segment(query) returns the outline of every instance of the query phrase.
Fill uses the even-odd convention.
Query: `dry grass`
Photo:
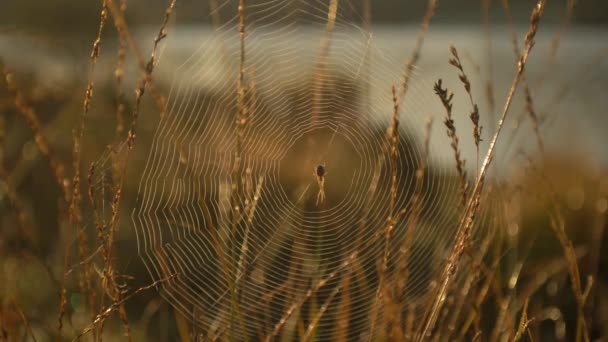
[[[439,98],[446,112],[444,123],[447,129],[446,133],[451,141],[450,145],[454,153],[454,157],[456,165],[456,169],[460,178],[461,184],[461,198],[463,207],[466,203],[468,186],[467,173],[465,167],[466,160],[462,159],[459,144],[460,139],[457,134],[452,113],[452,102],[454,94],[449,92],[447,88],[442,88],[442,80],[439,79],[434,86],[435,93]]]
[[[439,78],[433,89],[445,111],[443,121],[454,158],[450,182],[458,183],[458,207],[451,219],[452,239],[434,249],[448,248],[436,264],[416,265],[419,233],[429,228],[428,217],[446,215],[440,207],[431,212],[424,206],[426,196],[443,196],[431,192],[436,171],[430,162],[432,114],[425,127],[418,162],[414,166],[410,186],[400,182],[407,156],[400,147],[410,142],[400,119],[432,18],[439,8],[437,0],[429,0],[412,52],[398,81],[391,89],[392,112],[387,134],[377,134],[384,149],[376,158],[364,205],[348,238],[356,242],[355,250],[336,248],[328,261],[316,250],[314,265],[307,264],[305,253],[322,235],[289,238],[290,232],[277,230],[276,243],[289,247],[290,258],[257,264],[258,222],[266,219],[263,203],[274,200],[269,178],[253,173],[245,147],[256,135],[254,122],[263,112],[265,103],[257,87],[248,52],[249,19],[247,1],[238,0],[239,61],[230,120],[235,143],[230,149],[228,231],[222,231],[221,222],[202,194],[197,199],[211,241],[208,253],[218,258],[216,271],[231,305],[227,308],[190,305],[175,308],[167,325],[174,337],[183,341],[299,340],[304,341],[365,339],[369,341],[538,340],[550,336],[542,321],[566,322],[567,336],[579,342],[604,337],[607,333],[599,306],[608,302],[608,288],[601,268],[606,262],[602,248],[606,221],[608,188],[599,171],[589,179],[584,197],[594,199],[592,213],[576,218],[589,225],[592,239],[582,238],[568,226],[578,225],[567,205],[578,200],[578,192],[562,191],[542,136],[543,122],[534,93],[549,77],[547,73],[535,84],[525,72],[545,8],[545,0],[537,0],[520,50],[508,1],[503,1],[516,61],[513,76],[497,126],[492,123],[496,100],[489,0],[482,2],[488,69],[472,65],[484,82],[487,113],[473,96],[472,79],[457,49],[451,45],[448,63],[455,68],[464,90],[477,159],[474,180],[468,174],[456,125],[463,111],[454,104],[455,97]],[[0,251],[8,266],[18,267],[22,255],[47,273],[56,299],[49,301],[56,315],[55,327],[39,317],[25,298],[15,296],[20,275],[11,275],[0,289],[0,341],[31,339],[111,340],[120,336],[130,341],[143,340],[152,319],[162,323],[161,314],[170,308],[149,298],[157,290],[169,295],[188,282],[188,268],[177,267],[165,246],[153,246],[161,277],[148,282],[143,274],[125,273],[120,233],[137,193],[127,182],[137,157],[138,130],[148,90],[162,126],[171,121],[163,90],[152,78],[177,0],[169,1],[147,60],[132,35],[126,17],[126,1],[103,0],[91,49],[83,96],[67,156],[53,142],[37,108],[10,67],[0,62],[3,79],[0,108],[8,107],[29,129],[28,138],[46,160],[48,177],[59,194],[51,210],[57,213],[60,260],[46,260],[28,245]],[[29,195],[15,182],[16,164],[8,157],[7,120],[3,115],[0,119],[0,191],[8,204],[2,210],[3,220],[19,228],[0,230],[0,237],[14,241],[35,241],[47,220],[34,212]],[[526,158],[523,175],[496,182],[488,176],[518,89],[523,90],[524,110],[531,123],[540,158]],[[109,31],[108,19],[114,24],[117,42],[113,67],[113,121],[107,153],[90,157],[94,148],[86,144],[90,114],[95,108],[95,94],[104,91],[95,82],[100,58]],[[323,121],[324,96],[338,88],[329,61],[333,33],[345,3],[332,0],[326,5],[325,24],[312,77],[310,122]],[[554,64],[560,42],[570,24],[574,3],[568,0],[560,28],[555,35],[548,55]],[[125,66],[130,56],[136,64],[139,76],[131,101],[126,95]],[[381,199],[385,207],[380,227],[370,225],[372,201]],[[371,1],[363,1],[362,25],[370,37],[366,49],[371,48]],[[274,271],[285,275],[271,288],[250,286]],[[493,131],[480,166],[483,115]],[[421,267],[431,268],[428,284],[410,291]],[[545,243],[538,236],[551,240],[555,255],[534,257]],[[180,163],[188,165],[187,153],[183,151],[184,137],[176,137]],[[211,1],[213,25],[222,26],[217,2]],[[508,261],[521,239],[525,245],[513,264]],[[568,299],[545,299],[542,288]],[[362,50],[362,66],[369,67],[372,56]],[[85,179],[80,170],[91,159]],[[509,144],[516,140],[515,132],[507,137]],[[405,192],[409,195],[404,203],[398,201]],[[369,96],[369,89],[362,89],[361,96]],[[600,62],[606,51],[588,68]],[[588,260],[592,267],[584,267],[583,260]]]
[[[473,136],[475,145],[477,152],[477,157],[476,170],[479,169],[479,145],[481,141],[482,127],[479,122],[480,119],[479,108],[477,104],[474,100],[471,90],[471,83],[468,77],[465,72],[461,61],[456,49],[453,45],[450,49],[453,57],[449,61],[449,63],[459,70],[460,74],[457,76],[462,83],[469,98],[471,105],[471,109],[470,118],[472,122],[473,126]],[[455,128],[454,133],[455,135]]]

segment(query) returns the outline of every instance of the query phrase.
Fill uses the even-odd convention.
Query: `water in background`
[[[584,27],[572,28],[561,38],[555,59],[550,55],[554,37],[559,27],[543,26],[537,36],[535,45],[526,68],[526,74],[530,83],[536,111],[547,118],[541,129],[548,151],[559,154],[593,155],[593,159],[608,165],[608,146],[606,138],[608,98],[603,91],[608,81],[608,65],[605,61],[608,55],[607,32],[604,27]],[[510,34],[506,27],[492,27],[492,77],[496,106],[494,113],[490,113],[486,93],[489,62],[484,32],[477,27],[462,25],[433,25],[429,31],[415,75],[415,87],[426,94],[418,101],[425,105],[422,115],[434,115],[439,123],[444,114],[432,89],[433,84],[439,77],[454,94],[454,115],[458,132],[471,131],[468,99],[457,77],[457,70],[447,63],[450,57],[449,46],[454,45],[460,53],[472,85],[473,96],[480,105],[481,122],[484,127],[482,149],[486,148],[501,111],[516,68]],[[0,34],[0,50],[5,61],[15,69],[33,73],[41,86],[55,89],[85,82],[83,70],[89,61],[52,44],[41,43],[35,38],[28,36]],[[209,38],[213,32],[208,26],[179,26],[172,29],[161,51],[160,61],[155,74],[158,83],[168,86],[180,76],[177,68]],[[395,66],[395,73],[401,71],[413,48],[418,26],[374,26],[373,39],[378,52],[404,64]],[[499,159],[507,160],[505,153],[516,153],[522,148],[533,153],[536,149],[531,127],[526,119],[514,142],[518,146],[506,146],[514,120],[521,118],[524,105],[522,90],[518,92],[506,125],[505,136],[497,152]],[[436,160],[448,160],[451,152],[444,129],[436,129],[431,140],[436,146],[431,149],[436,153],[445,153]],[[473,161],[476,154],[471,134],[461,133],[463,156]],[[157,27],[140,31],[135,35],[142,47],[152,43]],[[115,56],[101,54],[98,70],[112,70]],[[114,81],[112,72],[97,72],[98,83],[109,84]],[[218,80],[204,78],[192,86],[213,89]],[[297,43],[310,45],[311,57],[317,52],[316,39],[306,38]],[[132,84],[140,77],[132,64],[127,75],[127,84]],[[115,42],[106,38],[104,49],[115,52]],[[385,99],[385,96],[374,96],[387,89],[372,89],[371,99]],[[521,45],[527,26],[521,25],[517,34]],[[390,115],[390,103],[383,103],[387,108],[387,117],[378,119],[383,124]],[[319,32],[310,30],[309,34],[319,36]],[[144,130],[154,128],[143,123]],[[265,78],[265,82],[273,82],[273,78]],[[468,163],[470,169],[475,163]]]

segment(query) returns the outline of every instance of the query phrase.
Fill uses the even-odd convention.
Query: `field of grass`
[[[50,27],[53,18],[12,6],[28,26],[0,28],[0,341],[427,341],[603,341],[608,339],[608,173],[606,100],[608,44],[602,41],[603,27],[579,25],[580,18],[589,17],[589,4],[579,7],[577,2],[481,0],[475,16],[468,1],[462,14],[445,0],[419,0],[412,8],[420,17],[403,25],[390,13],[391,1],[351,0],[202,0],[201,5],[169,0],[161,12],[126,0],[100,0],[95,7],[60,2],[70,23],[42,34],[37,28]],[[132,23],[149,23],[154,12],[158,18],[152,30]],[[466,25],[455,24],[449,13],[466,18]],[[204,8],[200,26],[193,8]]]

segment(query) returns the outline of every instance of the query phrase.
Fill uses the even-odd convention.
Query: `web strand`
[[[237,323],[230,327],[231,294],[225,278],[234,279],[238,306],[247,319],[241,335],[269,334],[284,312],[320,280],[336,271],[350,254],[358,253],[349,286],[359,295],[352,299],[349,321],[354,331],[367,332],[367,319],[377,283],[377,263],[384,251],[383,240],[373,241],[386,224],[390,185],[388,174],[386,133],[392,108],[390,84],[398,84],[403,61],[382,50],[368,31],[361,27],[362,16],[348,0],[338,2],[331,34],[326,36],[328,11],[333,10],[328,1],[265,0],[253,2],[246,8],[247,58],[242,80],[245,90],[239,174],[232,176],[237,133],[234,122],[236,88],[239,77],[239,17],[229,12],[238,1],[219,1],[214,8],[226,21],[214,29],[196,33],[198,48],[170,71],[174,76],[168,101],[166,118],[157,127],[141,177],[138,196],[133,215],[139,255],[155,280],[177,273],[181,276],[161,284],[166,300],[193,319],[211,336],[233,329],[242,330]],[[424,179],[425,188],[418,201],[420,219],[408,258],[408,284],[402,296],[412,303],[423,302],[453,239],[459,188],[450,168],[438,167]],[[423,155],[424,144],[419,138],[433,97],[431,84],[424,82],[415,70],[402,101],[398,150],[396,209],[406,209],[414,193],[415,173]],[[314,323],[320,339],[331,339],[329,327],[339,316],[339,277],[319,289],[303,306],[302,312],[323,305],[323,317]],[[231,182],[239,182],[238,208],[245,218],[256,196],[255,210],[250,219],[239,219],[231,232]],[[328,165],[324,179],[326,195],[323,205],[316,206],[314,169],[319,163]],[[407,213],[393,231],[388,255],[395,255],[404,242],[409,218]],[[317,67],[319,45],[327,39],[322,68]],[[396,269],[389,260],[387,277],[393,276]],[[264,179],[257,195],[255,180]],[[174,44],[182,43],[178,30]],[[361,251],[361,241],[370,245]]]

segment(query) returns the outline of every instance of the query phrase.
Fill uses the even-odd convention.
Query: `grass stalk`
[[[432,305],[429,306],[421,330],[417,337],[420,341],[424,339],[429,332],[433,329],[438,314],[443,304],[446,290],[453,277],[469,237],[472,224],[479,207],[479,201],[485,182],[485,178],[489,167],[494,156],[495,147],[511,105],[517,87],[519,83],[527,60],[530,52],[534,44],[534,40],[545,5],[545,0],[539,0],[537,4],[532,12],[530,20],[530,29],[526,35],[524,48],[520,59],[517,65],[517,70],[507,97],[504,108],[495,133],[489,147],[478,177],[462,217],[458,225],[454,247],[438,283],[439,284],[437,294],[433,296]]]

